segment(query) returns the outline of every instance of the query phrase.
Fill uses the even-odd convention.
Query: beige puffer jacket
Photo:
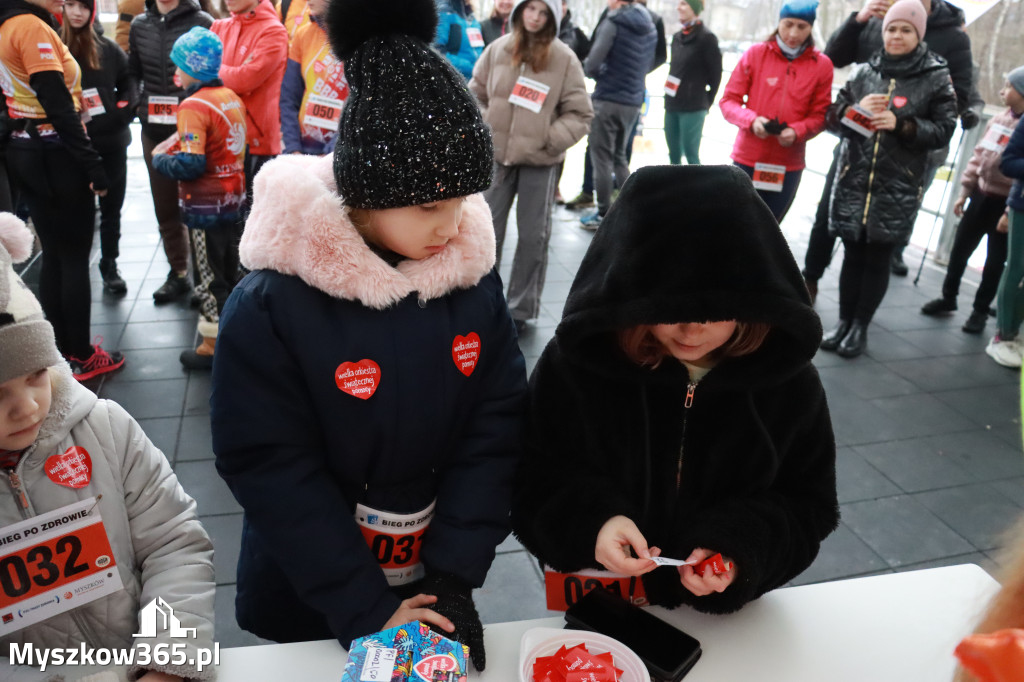
[[[125,589],[0,638],[0,650],[6,655],[12,643],[32,643],[37,647],[77,647],[83,642],[93,648],[129,649],[145,641],[152,648],[161,643],[184,644],[187,658],[195,659],[197,648],[213,648],[214,590],[213,547],[197,517],[195,501],[184,492],[161,451],[152,444],[136,421],[124,409],[112,401],[102,400],[76,382],[65,364],[50,369],[56,373],[51,408],[35,443],[27,450],[15,470],[28,499],[28,509],[22,511],[9,476],[0,469],[0,527],[102,494],[98,506]],[[89,484],[79,489],[57,485],[48,478],[43,467],[48,457],[65,452],[71,445],[85,448],[93,464]],[[172,639],[164,630],[155,637],[132,639],[139,630],[139,609],[157,597],[164,599],[185,628],[196,628],[196,638]],[[215,667],[196,673],[195,666],[151,665],[145,667],[192,679],[214,679]]]
[[[469,86],[480,103],[484,119],[492,129],[496,162],[505,165],[549,166],[563,161],[566,150],[588,134],[593,113],[591,101],[585,87],[583,70],[579,60],[570,48],[557,38],[550,45],[548,62],[545,70],[539,73],[525,65],[514,67],[512,58],[514,34],[510,33],[491,43],[476,63]],[[550,90],[539,113],[508,102],[512,89],[521,75],[549,86]],[[524,3],[520,2],[514,12]]]

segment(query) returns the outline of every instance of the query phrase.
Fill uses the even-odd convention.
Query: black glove
[[[968,130],[977,126],[980,120],[978,114],[972,109],[966,109],[960,116],[961,125],[963,130]]]
[[[447,573],[428,573],[420,588],[421,593],[437,596],[438,601],[430,608],[449,619],[455,626],[454,633],[444,633],[449,637],[469,646],[471,660],[478,671],[484,671],[486,660],[484,646],[482,625],[471,596],[472,588],[458,577]]]

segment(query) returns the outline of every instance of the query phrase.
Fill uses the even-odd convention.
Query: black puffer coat
[[[675,567],[661,567],[642,577],[650,601],[667,607],[687,603],[705,612],[729,612],[792,579],[811,564],[823,539],[838,525],[835,475],[835,445],[824,391],[812,361],[822,332],[790,250],[778,226],[743,172],[733,166],[649,166],[631,174],[586,253],[567,299],[563,318],[531,375],[525,434],[526,446],[511,514],[514,532],[528,550],[558,571],[598,568],[594,542],[605,521],[620,513],[634,521],[649,543],[662,549],[664,556],[685,559],[696,546],[716,550],[736,561],[738,577],[724,592],[698,597],[683,588]],[[685,366],[669,357],[653,370],[630,362],[614,341],[614,331],[637,325],[733,319],[768,323],[772,329],[762,346],[749,355],[726,359],[693,384]],[[709,196],[729,197],[725,202],[700,201]]]
[[[924,38],[931,50],[946,60],[958,101],[958,113],[962,115],[973,104],[983,104],[975,83],[970,38],[964,29],[965,16],[962,10],[943,0],[932,0],[932,9],[928,16]],[[872,55],[883,47],[882,30],[882,20],[874,16],[862,25],[855,20],[856,14],[852,14],[831,36],[824,50],[837,69],[855,63],[866,63]]]
[[[213,22],[212,17],[201,10],[196,0],[181,0],[177,7],[163,16],[158,12],[155,0],[146,0],[146,11],[132,21],[129,39],[129,67],[134,77],[140,84],[140,103],[138,114],[144,130],[148,128],[148,96],[177,96],[180,102],[185,94],[183,89],[175,85],[173,80],[176,67],[170,59],[170,53],[176,39],[197,25],[209,29]],[[149,137],[161,141],[168,133]],[[161,134],[167,126],[160,126]],[[173,132],[174,126],[168,128]]]
[[[829,234],[857,241],[866,229],[867,242],[906,244],[909,240],[923,195],[923,178],[929,151],[947,146],[956,125],[956,99],[945,60],[930,51],[922,42],[913,53],[893,59],[880,50],[849,79],[826,114],[826,127],[842,137],[831,200]],[[897,118],[896,131],[878,131],[867,138],[840,123],[848,107],[870,94],[891,92],[891,107]]]

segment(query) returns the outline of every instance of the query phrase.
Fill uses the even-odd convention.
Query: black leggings
[[[980,283],[973,304],[973,310],[986,313],[994,300],[1007,257],[1008,234],[997,232],[996,227],[1006,207],[1006,197],[989,196],[976,189],[971,195],[969,203],[957,228],[942,288],[943,298],[956,300],[959,291],[960,283],[971,255],[978,247],[983,236],[988,235],[987,254]]]
[[[93,238],[95,214],[95,200],[85,171],[66,149],[58,143],[13,139],[7,150],[9,170],[29,208],[30,215],[42,245],[42,252],[39,297],[44,314],[54,328],[58,348],[65,355],[84,360],[91,356],[90,333],[91,295],[89,273],[89,257]]]
[[[895,245],[891,243],[871,243],[861,240],[855,241],[843,239],[845,253],[839,280],[840,308],[839,313],[840,319],[857,321],[868,325],[886,293],[890,276],[890,260]]]
[[[127,171],[127,148],[116,148],[114,149],[104,149],[101,153],[103,164],[109,183],[107,194],[99,199],[100,211],[100,235],[101,257],[105,259],[116,259],[119,255],[121,213],[126,193]]]

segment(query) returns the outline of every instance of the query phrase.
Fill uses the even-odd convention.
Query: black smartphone
[[[690,635],[625,600],[600,588],[592,590],[569,608],[565,614],[566,628],[594,631],[616,639],[627,646],[637,654],[655,679],[664,682],[677,682],[689,671],[701,656],[700,643]]]

